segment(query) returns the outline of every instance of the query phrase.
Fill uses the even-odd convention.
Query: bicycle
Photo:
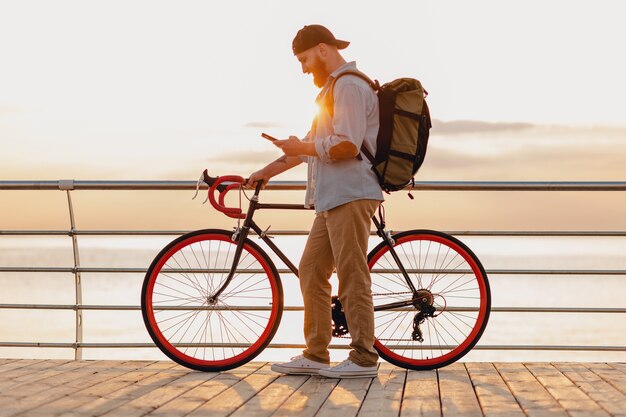
[[[269,345],[280,323],[284,306],[282,284],[276,266],[261,247],[247,237],[252,229],[297,277],[298,269],[253,220],[254,212],[264,209],[297,210],[307,209],[301,204],[265,204],[258,201],[262,183],[257,184],[245,214],[240,207],[226,207],[224,200],[227,193],[235,188],[243,191],[244,178],[237,176],[210,177],[205,169],[201,181],[209,185],[207,198],[217,210],[244,223],[231,231],[216,229],[198,230],[182,235],[163,248],[150,265],[143,283],[141,301],[143,319],[153,341],[165,355],[183,366],[200,371],[220,371],[235,368],[253,359]],[[440,368],[458,360],[471,350],[483,334],[489,318],[491,299],[489,282],[484,269],[476,255],[461,241],[445,233],[429,230],[410,230],[395,234],[386,230],[384,215],[380,210],[372,219],[381,242],[369,252],[368,261],[371,272],[375,315],[376,349],[381,357],[391,363],[407,369],[422,370]],[[335,295],[332,299],[332,329],[334,337],[348,337],[349,330],[338,299]],[[216,189],[220,193],[217,202],[215,196]]]

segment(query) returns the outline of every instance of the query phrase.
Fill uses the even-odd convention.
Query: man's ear
[[[328,45],[324,43],[320,43],[319,45],[318,43],[318,53],[320,57],[325,58],[328,54]]]

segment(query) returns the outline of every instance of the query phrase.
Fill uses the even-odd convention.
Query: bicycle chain
[[[376,338],[376,340],[383,341],[393,341],[404,342],[409,341],[411,342],[415,340],[409,339],[392,339],[386,338],[382,339],[380,338]],[[340,338],[351,339],[351,336],[332,336],[335,338]]]
[[[414,294],[410,291],[406,292],[402,292],[384,293],[380,293],[372,294],[373,298],[375,296],[388,296],[392,295],[409,294]],[[377,338],[377,340],[382,341],[400,341],[398,342],[407,341],[414,341],[411,339],[392,339],[384,338],[386,339]],[[351,339],[351,336],[334,336],[332,337],[339,338]]]
[[[400,292],[384,293],[380,293],[372,294],[373,298],[375,296],[386,296],[404,294],[412,294],[412,292],[410,291],[406,292]]]

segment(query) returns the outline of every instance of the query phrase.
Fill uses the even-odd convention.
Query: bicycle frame
[[[294,275],[299,276],[299,271],[271,238],[253,219],[257,209],[302,210],[309,209],[299,204],[264,204],[259,202],[260,184],[256,187],[245,214],[242,206],[226,206],[225,197],[229,191],[238,190],[249,180],[233,175],[210,177],[205,169],[197,187],[197,192],[202,182],[209,185],[208,199],[216,210],[239,221],[234,232],[218,229],[205,229],[193,231],[172,241],[156,256],[146,274],[142,288],[142,315],[151,338],[163,353],[183,366],[204,371],[220,371],[237,367],[251,360],[267,347],[278,329],[284,308],[284,293],[275,263],[265,250],[250,239],[250,233],[256,233]],[[461,241],[444,233],[431,230],[409,230],[392,235],[386,229],[383,206],[371,219],[381,240],[368,254],[368,266],[372,273],[372,296],[376,327],[374,347],[382,358],[401,367],[418,370],[435,369],[452,363],[470,351],[480,338],[488,321],[491,299],[488,279],[481,263],[474,253]],[[338,298],[332,297],[331,312],[334,323],[333,336],[342,336],[348,333],[347,322]],[[260,277],[255,265],[256,261],[262,268]],[[216,259],[222,259],[218,273]],[[419,327],[423,325],[428,327],[425,333]],[[251,297],[251,291],[262,291]],[[199,259],[196,250],[202,253]]]
[[[242,226],[236,230],[233,236],[233,240],[237,240],[237,245],[229,274],[223,284],[209,300],[210,303],[216,303],[220,295],[228,286],[235,274],[243,249],[243,245],[251,230],[253,230],[298,278],[299,276],[298,269],[261,228],[253,219],[254,213],[258,210],[267,209],[290,210],[310,210],[313,208],[307,208],[302,205],[292,204],[270,204],[260,203],[258,196],[263,184],[259,182],[252,197]],[[378,220],[374,214],[372,220],[377,229],[377,233],[389,248],[389,252],[397,264],[401,273],[414,296],[409,300],[374,306],[375,311],[387,310],[401,307],[413,305],[417,291],[395,250],[393,240],[386,231],[383,222]]]

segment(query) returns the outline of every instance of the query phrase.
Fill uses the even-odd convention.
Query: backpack
[[[423,88],[420,81],[410,78],[400,78],[380,86],[378,81],[373,82],[365,74],[355,71],[347,71],[338,75],[333,81],[326,99],[327,108],[332,116],[334,99],[333,94],[334,85],[340,77],[347,75],[355,75],[366,81],[376,92],[379,104],[379,115],[380,125],[377,137],[377,147],[375,156],[363,145],[360,150],[372,164],[372,169],[376,175],[383,190],[388,193],[402,189],[414,180],[414,176],[424,161],[431,125],[429,110],[425,98],[428,94]]]

